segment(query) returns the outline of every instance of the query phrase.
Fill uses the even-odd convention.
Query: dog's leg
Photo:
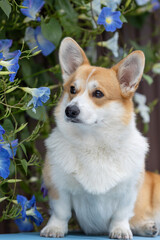
[[[68,231],[68,222],[71,216],[71,205],[70,196],[68,193],[62,192],[64,193],[59,193],[59,198],[55,200],[51,199],[50,200],[50,205],[52,213],[52,214],[46,226],[41,230],[40,235],[40,236],[47,237],[56,237],[54,238],[64,237],[65,233],[66,235]]]
[[[109,229],[109,234],[110,238],[125,239],[132,239],[133,236],[131,231],[129,221],[130,219],[133,215],[134,206],[136,199],[137,186],[131,181],[131,184],[128,180],[128,186],[122,185],[120,186],[122,194],[121,198],[119,199],[119,203],[116,210],[111,219]]]
[[[132,239],[133,235],[132,237],[132,232],[131,232],[128,220],[124,220],[122,221],[112,221],[111,225],[110,226],[110,232],[109,237],[112,239]]]
[[[132,239],[133,236],[131,231],[129,223],[129,219],[132,213],[132,206],[122,205],[122,201],[118,208],[111,220],[109,230],[109,237],[113,239],[115,238],[118,239]]]

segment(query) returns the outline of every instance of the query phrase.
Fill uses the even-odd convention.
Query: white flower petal
[[[150,108],[145,104],[146,102],[146,96],[143,95],[139,93],[135,93],[134,100],[137,104],[137,106],[138,104],[137,109],[140,115],[141,116],[144,123],[149,123],[150,121]]]
[[[134,97],[134,101],[139,105],[144,105],[146,102],[146,96],[142,94],[138,93],[135,93]]]
[[[112,11],[115,11],[117,8],[119,4],[120,6],[121,0],[101,0],[101,4],[105,5],[107,7],[111,8]]]
[[[136,2],[138,6],[142,6],[150,2],[150,0],[136,0]]]
[[[101,1],[99,0],[93,0],[92,3],[92,9],[94,13],[94,14],[98,16],[100,14],[101,10]]]
[[[105,47],[112,51],[113,55],[116,57],[120,56],[119,55],[118,51],[119,49],[118,42],[119,34],[120,33],[116,32],[111,39],[110,39],[106,41],[96,43],[100,46]]]

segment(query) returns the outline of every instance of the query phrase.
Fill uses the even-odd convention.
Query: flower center
[[[112,22],[112,18],[110,17],[106,17],[106,22],[107,24],[111,24]]]
[[[28,210],[27,209],[26,214],[28,216],[35,216],[35,213],[34,208],[32,208]]]

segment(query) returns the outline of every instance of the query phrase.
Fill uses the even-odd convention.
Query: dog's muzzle
[[[68,120],[72,121],[73,122],[80,122],[78,121],[80,120],[76,119],[79,114],[80,114],[80,110],[79,109],[76,105],[71,105],[73,106],[69,106],[65,109],[65,113],[68,118]]]

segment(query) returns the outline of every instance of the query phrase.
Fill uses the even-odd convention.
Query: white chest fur
[[[125,143],[114,150],[105,148],[105,145],[92,147],[90,148],[83,145],[78,147],[70,144],[61,134],[56,128],[47,140],[46,143],[48,150],[48,156],[51,167],[53,164],[53,176],[59,174],[64,176],[69,175],[74,179],[88,192],[94,194],[101,194],[105,193],[115,186],[119,183],[133,177],[138,174],[141,173],[144,167],[144,160],[146,149],[147,144],[144,138],[137,131],[136,141],[133,136],[128,140],[126,149]],[[56,166],[57,170],[54,170]]]

